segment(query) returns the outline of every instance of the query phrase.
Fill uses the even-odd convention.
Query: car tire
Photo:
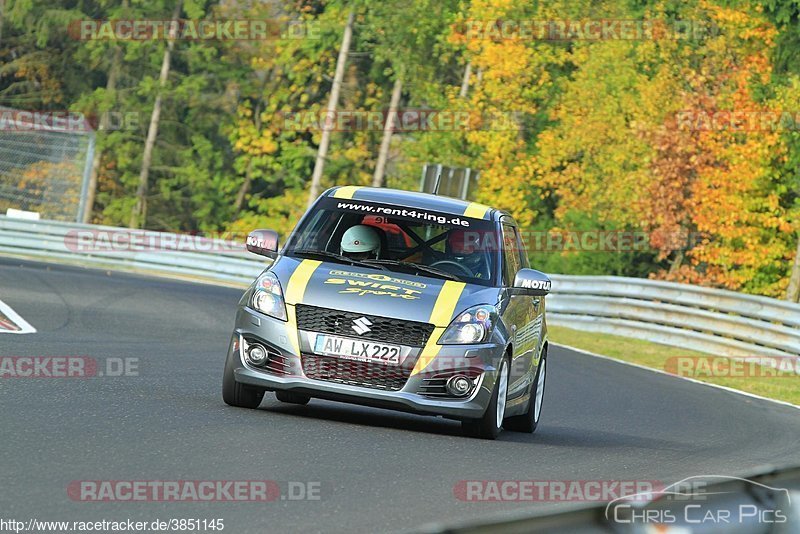
[[[276,391],[276,396],[277,400],[281,402],[300,405],[304,405],[308,404],[310,400],[309,396],[292,392],[286,391]]]
[[[504,357],[501,362],[497,380],[496,381],[489,404],[482,418],[478,420],[474,420],[462,421],[462,430],[465,435],[478,438],[493,440],[497,438],[501,431],[505,409],[508,387],[509,373],[510,367],[508,362],[508,358]]]
[[[534,433],[538,426],[540,419],[544,395],[546,380],[546,365],[547,357],[544,353],[531,386],[528,410],[524,414],[508,418],[502,426],[507,430],[526,433]]]
[[[225,367],[223,375],[222,394],[224,402],[230,406],[253,409],[258,407],[262,402],[265,392],[263,389],[239,383],[235,381],[234,372],[234,366],[231,358],[236,355],[229,355]]]

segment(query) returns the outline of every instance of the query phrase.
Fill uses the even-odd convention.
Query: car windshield
[[[317,208],[296,230],[289,239],[283,251],[285,255],[303,258],[312,257],[329,261],[349,262],[359,265],[368,265],[375,268],[442,278],[489,286],[495,284],[498,258],[498,234],[492,221],[416,208],[392,206],[364,201],[341,202],[337,199],[327,198],[321,201]],[[350,228],[368,226],[367,234],[377,236],[378,245],[373,257],[350,259],[342,244]]]

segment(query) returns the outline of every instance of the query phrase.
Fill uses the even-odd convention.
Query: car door
[[[516,274],[522,266],[522,257],[518,232],[516,226],[510,218],[504,217],[501,225],[503,266],[502,274],[504,290],[508,303],[503,310],[502,317],[511,334],[513,351],[509,381],[508,398],[512,399],[524,395],[527,391],[532,378],[530,372],[533,364],[535,341],[530,338],[530,324],[534,319],[533,303],[531,297],[524,295],[513,290],[513,285]]]
[[[526,351],[530,351],[531,357],[531,370],[535,371],[535,366],[538,366],[538,360],[541,347],[545,314],[545,301],[544,297],[532,297],[528,296],[527,301],[525,316],[517,331],[518,344],[524,346]],[[521,235],[517,233],[518,249],[520,253],[521,268],[530,268],[530,264],[527,249]],[[535,372],[530,372],[530,377],[532,381]]]

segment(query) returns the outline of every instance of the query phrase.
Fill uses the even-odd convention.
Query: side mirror
[[[518,270],[514,282],[513,287],[523,290],[527,294],[533,296],[545,296],[551,291],[551,281],[547,275],[537,270],[526,268]]]
[[[249,252],[271,258],[275,258],[278,250],[278,233],[272,230],[261,229],[250,232],[247,238],[246,247]]]

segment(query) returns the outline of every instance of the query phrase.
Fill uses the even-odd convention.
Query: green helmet
[[[355,225],[347,230],[342,237],[341,248],[341,253],[346,254],[351,256],[356,255],[360,257],[367,257],[371,255],[377,258],[380,251],[380,239],[375,229],[366,225]]]

